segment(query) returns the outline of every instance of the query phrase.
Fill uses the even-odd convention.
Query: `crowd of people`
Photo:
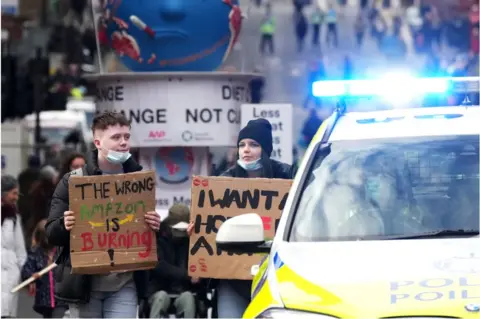
[[[251,281],[199,279],[188,275],[189,236],[193,228],[188,207],[178,203],[172,206],[167,217],[162,221],[156,212],[146,212],[145,222],[156,232],[158,263],[154,270],[94,275],[71,274],[70,247],[70,232],[75,225],[75,213],[69,210],[68,178],[73,174],[92,175],[120,174],[143,170],[130,151],[130,124],[122,113],[104,112],[94,118],[92,127],[95,149],[89,154],[70,152],[65,158],[61,167],[57,169],[49,165],[41,167],[39,161],[32,156],[30,167],[21,173],[18,178],[7,175],[2,176],[2,317],[13,317],[17,315],[18,294],[11,294],[10,290],[24,280],[33,276],[36,280],[28,287],[29,293],[35,296],[34,310],[45,318],[62,318],[68,309],[71,318],[99,318],[103,317],[136,318],[138,308],[142,317],[167,318],[171,312],[178,317],[207,317],[207,308],[212,307],[219,318],[240,318],[250,301]],[[226,161],[234,164],[221,167],[211,174],[242,178],[271,178],[292,179],[296,173],[293,166],[270,159],[273,149],[272,126],[266,119],[251,120],[240,132],[236,149]],[[59,265],[47,274],[40,276],[39,271],[54,262]],[[172,227],[181,222],[191,223],[186,231],[180,231]],[[213,301],[206,297],[207,292],[215,290],[215,297]]]

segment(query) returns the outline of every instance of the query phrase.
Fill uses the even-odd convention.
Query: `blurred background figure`
[[[337,19],[337,12],[333,5],[330,5],[328,9],[327,14],[325,19],[327,27],[326,40],[326,42],[328,46],[337,48],[338,46],[338,40]]]
[[[20,283],[21,275],[21,270],[26,260],[27,256],[22,228],[21,224],[21,220],[18,215],[17,204],[19,196],[19,189],[17,180],[13,177],[9,175],[1,176],[1,236],[2,255],[1,261],[2,265],[1,282],[2,300],[1,317],[17,317],[18,294],[13,294],[9,292]]]
[[[300,53],[303,51],[305,40],[308,30],[308,22],[306,17],[302,10],[297,10],[294,15],[295,27],[295,33],[297,41],[297,52]]]
[[[271,3],[267,3],[265,10],[265,14],[262,20],[260,31],[261,35],[260,44],[260,53],[265,56],[267,49],[270,56],[274,55],[275,50],[274,45],[274,38],[276,27],[275,19],[272,14],[270,4]]]
[[[52,279],[54,275],[54,271],[52,270],[29,285],[29,293],[36,298],[33,306],[33,310],[45,318],[63,318],[68,307],[65,303],[55,298],[54,293],[54,282]],[[31,245],[31,250],[29,251],[27,260],[22,270],[22,280],[26,280],[32,276],[36,276],[40,271],[54,262],[54,256],[56,251],[55,247],[51,246],[48,242],[45,230],[46,219],[42,219],[35,227],[33,233]]]
[[[366,28],[367,30],[367,22],[363,14],[359,13],[356,18],[354,26],[355,32],[355,36],[357,47],[360,48],[362,47],[364,39]]]
[[[314,10],[311,16],[312,34],[312,46],[316,48],[316,47],[320,47],[320,40],[321,32],[322,28],[321,28],[325,18],[325,14],[320,7],[320,6],[316,5]]]

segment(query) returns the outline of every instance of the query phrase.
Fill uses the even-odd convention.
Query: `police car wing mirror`
[[[216,240],[217,248],[224,251],[238,254],[245,253],[268,253],[271,247],[271,243],[266,243],[264,236],[264,226],[261,217],[254,213],[247,213],[229,219],[221,225],[216,236]]]

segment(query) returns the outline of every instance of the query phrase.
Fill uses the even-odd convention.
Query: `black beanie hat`
[[[263,151],[270,157],[273,149],[272,126],[268,120],[261,118],[253,120],[250,120],[247,124],[239,133],[237,144],[237,148],[241,140],[248,138],[256,141],[261,146]]]

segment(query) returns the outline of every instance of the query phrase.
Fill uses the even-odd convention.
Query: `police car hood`
[[[401,315],[431,315],[434,308],[436,312],[464,310],[467,304],[474,303],[480,304],[480,237],[471,238],[402,240],[351,242],[295,243],[282,243],[273,255],[280,297],[286,308],[328,313],[335,312],[339,317],[364,315],[373,318]]]

